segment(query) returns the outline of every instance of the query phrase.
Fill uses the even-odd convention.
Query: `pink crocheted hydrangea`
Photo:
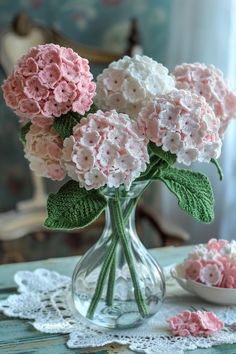
[[[79,182],[81,187],[88,189],[96,189],[106,185],[109,187],[118,187],[123,183],[128,190],[135,177],[136,178],[146,169],[146,165],[149,161],[149,157],[147,149],[147,143],[138,131],[137,124],[131,121],[128,115],[118,113],[114,110],[106,112],[99,110],[94,114],[90,114],[74,127],[73,136],[65,139],[64,146],[64,155],[65,165],[69,176],[73,179]]]
[[[7,105],[14,110],[17,115],[24,121],[29,119],[39,126],[50,125],[53,117],[58,117],[66,113],[71,110],[82,115],[89,110],[95,93],[96,85],[92,81],[93,77],[91,73],[87,59],[82,58],[70,48],[66,48],[53,44],[47,44],[31,48],[28,53],[19,60],[11,76],[4,82],[2,87],[5,100]]]
[[[224,328],[224,322],[220,320],[213,312],[201,311],[189,312],[191,311],[186,310],[168,319],[168,321],[172,334],[176,336],[208,336]]]
[[[25,157],[29,160],[30,164],[30,168],[38,175],[43,177],[47,177],[53,180],[60,180],[64,179],[65,175],[65,170],[63,166],[62,160],[63,146],[63,140],[59,136],[53,127],[48,126],[40,127],[34,124],[32,124],[29,131],[26,135],[26,141],[24,149],[25,153]]]
[[[177,155],[177,161],[186,165],[190,165],[193,161],[208,162],[213,158],[219,158],[222,144],[219,134],[220,120],[215,115],[211,108],[203,97],[193,94],[189,91],[181,90],[174,90],[168,94],[158,97],[145,106],[139,114],[137,119],[140,130],[147,138],[158,146],[162,146],[162,149]]]
[[[194,93],[203,96],[212,108],[215,114],[220,120],[220,136],[224,136],[223,135],[231,119],[236,113],[236,95],[230,88],[228,83],[223,79],[223,74],[220,70],[216,69],[214,65],[208,65],[197,63],[192,64],[183,64],[176,67],[173,72],[176,82],[176,87],[180,89],[185,89],[190,90]]]
[[[172,77],[168,73],[168,69],[161,64],[146,56],[136,55],[132,57],[125,56],[121,59],[110,64],[97,78],[97,93],[95,99],[97,106],[101,109],[106,110],[115,109],[119,112],[128,114],[132,119],[136,119],[138,114],[141,109],[147,102],[149,100],[158,95],[167,93],[174,89],[175,83]]]
[[[194,249],[189,255],[183,264],[184,273],[186,279],[188,279],[199,282],[208,286],[213,286],[225,288],[236,288],[236,241],[232,241],[211,239],[207,245],[197,245]]]

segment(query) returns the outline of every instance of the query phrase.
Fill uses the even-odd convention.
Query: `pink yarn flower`
[[[74,83],[70,82],[68,83],[67,81],[63,80],[64,81],[60,81],[60,83],[56,86],[54,91],[55,99],[56,101],[60,103],[62,102],[66,102],[70,100],[73,101],[76,96],[76,86]]]
[[[146,164],[149,160],[147,149],[147,143],[138,132],[137,123],[130,120],[129,115],[118,113],[114,110],[106,112],[98,111],[94,114],[90,114],[74,127],[73,134],[74,135],[64,140],[64,155],[65,165],[69,176],[73,179],[79,181],[80,185],[88,189],[96,189],[106,185],[109,187],[118,187],[123,183],[128,190],[135,177],[136,179],[146,168]]]
[[[5,101],[8,107],[9,106],[11,109],[16,110],[18,108],[19,104],[19,100],[15,94],[13,93],[10,93],[6,94],[4,98],[5,98]]]
[[[208,241],[207,245],[198,245],[194,247],[193,251],[189,254],[187,258],[183,264],[183,273],[185,278],[199,282],[208,286],[213,286],[225,288],[236,288],[236,241],[229,241],[221,239],[218,240],[213,238]]]
[[[25,157],[30,161],[30,167],[36,174],[40,176],[47,177],[53,180],[61,180],[65,178],[65,172],[62,161],[63,146],[63,142],[55,130],[52,126],[48,126],[40,127],[36,125],[32,124],[29,131],[26,135],[26,143],[24,149],[25,153]]]
[[[45,99],[46,99],[49,94],[49,92],[45,86],[43,86],[37,76],[33,76],[31,77],[25,81],[25,85],[24,92],[27,97],[34,100],[39,101]]]
[[[220,251],[226,244],[227,246],[227,241],[222,239],[218,240],[213,238],[208,241],[207,248],[210,251]]]
[[[76,82],[74,83],[78,82],[78,79],[80,71],[80,67],[78,63],[66,62],[67,63],[63,63],[61,68],[62,74],[65,79],[69,81]]]
[[[200,311],[193,312],[187,311],[183,311],[177,315],[170,318],[168,321],[172,334],[176,336],[208,336],[220,330],[224,327],[224,323],[212,312]]]
[[[204,64],[196,63],[192,64],[183,64],[176,67],[173,72],[176,82],[176,88],[189,90],[198,95],[202,95],[206,100],[213,110],[215,114],[220,120],[220,128],[219,132],[221,137],[222,137],[231,119],[236,114],[236,95],[229,87],[228,83],[224,80],[222,72],[211,65],[208,66]]]
[[[54,46],[54,45],[50,47],[46,46],[47,50],[45,50],[42,54],[41,58],[39,60],[39,64],[40,68],[44,68],[47,65],[53,64],[53,63],[58,65],[59,67],[60,65],[62,60],[60,55],[59,48],[58,46]]]
[[[82,115],[85,113],[85,107],[90,107],[92,103],[92,99],[90,95],[83,95],[79,96],[74,100],[72,107],[72,110],[75,112],[77,112]]]
[[[76,53],[72,50],[74,49],[68,48],[61,48],[61,57],[63,60],[63,61],[76,62],[78,58]],[[83,59],[82,60],[83,62]]]
[[[21,114],[26,115],[30,114],[30,115],[34,116],[40,113],[41,110],[39,105],[38,102],[32,99],[24,99],[24,98],[19,101],[19,107]]]
[[[201,271],[200,272],[200,281],[204,284],[208,285],[209,286],[217,286],[221,283],[223,276],[222,270],[220,268],[217,263],[212,263],[214,264],[208,264],[202,267]]]
[[[50,117],[52,116],[56,117],[60,117],[61,115],[66,113],[69,111],[70,107],[68,103],[64,102],[59,103],[53,96],[50,96],[44,105],[43,109],[43,113],[46,117]]]
[[[53,44],[47,44],[31,48],[28,53],[21,58],[17,64],[14,71],[2,85],[3,92],[6,103],[23,121],[32,120],[34,124],[41,126],[48,124],[50,118],[57,117],[72,110],[81,114],[85,114],[85,112],[89,110],[92,103],[96,88],[87,60],[82,58],[70,48],[66,48]]]
[[[11,106],[8,101],[10,96],[13,95],[17,98],[15,99],[19,101],[20,96],[24,95],[23,94],[23,82],[19,76],[17,75],[13,76],[15,77],[11,76],[11,80],[8,80],[10,79],[4,81],[2,87],[3,91],[3,95],[7,105],[9,105],[9,107],[14,109],[15,108]],[[18,103],[17,107],[19,105]]]
[[[187,267],[186,265],[185,275],[187,279],[192,279],[190,280],[198,281],[200,276],[200,272],[203,266],[201,262],[198,260],[192,260],[194,261],[189,261]]]
[[[218,158],[220,155],[222,143],[218,133],[220,125],[219,117],[218,119],[203,97],[193,94],[189,91],[181,90],[175,90],[167,94],[159,97],[152,101],[145,107],[140,112],[137,119],[139,127],[144,136],[153,142],[158,146],[162,146],[162,149],[177,155],[177,162],[189,165],[194,161],[208,162],[213,158]]]
[[[226,288],[236,288],[236,265],[233,265],[229,262],[227,262],[223,265],[225,265],[225,269],[224,276],[222,282],[220,286]]]
[[[229,241],[221,239],[218,240],[213,238],[214,239],[209,240],[207,245],[197,245],[184,262],[183,267],[185,278],[197,281],[208,286],[213,286],[225,288],[236,288],[236,241]]]
[[[25,65],[22,66],[22,73],[25,77],[34,75],[38,73],[38,65],[34,59],[30,57],[26,60]]]
[[[46,65],[41,71],[40,70],[39,77],[40,81],[47,87],[53,89],[56,84],[57,83],[58,83],[61,78],[61,72],[60,67],[56,64],[54,63]]]

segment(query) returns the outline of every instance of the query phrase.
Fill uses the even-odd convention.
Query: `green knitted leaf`
[[[84,227],[92,222],[99,217],[105,208],[107,204],[106,198],[97,190],[92,190],[88,191],[84,188],[80,188],[78,183],[74,181],[70,181],[60,188],[60,190],[55,194],[50,194],[48,198],[47,208],[48,210],[48,216],[44,224],[47,228],[58,229],[75,229]]]
[[[150,142],[149,145],[149,147],[153,154],[157,155],[157,156],[163,160],[169,164],[167,165],[173,165],[176,161],[176,155],[169,152],[165,152],[161,147],[156,146],[156,144],[152,142]]]
[[[21,127],[20,132],[20,140],[24,145],[26,142],[26,135],[29,131],[32,123],[30,122],[27,123],[23,126]]]
[[[177,197],[179,206],[189,214],[198,220],[206,223],[210,223],[214,218],[214,198],[212,188],[210,184],[209,179],[204,175],[200,173],[182,169],[178,169],[173,167],[167,167],[169,168],[160,170],[159,176],[157,178],[164,182],[171,192],[173,192]]]
[[[69,112],[69,113],[59,116],[61,117],[56,117],[54,120],[53,126],[62,139],[64,139],[72,135],[73,133],[73,127],[79,122],[82,117],[82,116],[73,112]]]
[[[73,127],[78,123],[79,123],[82,118],[87,116],[90,113],[95,113],[97,110],[97,108],[93,103],[88,112],[87,112],[83,115],[71,111],[66,114],[60,116],[55,118],[54,121],[53,125],[55,129],[63,140],[67,137],[71,136],[73,133]]]
[[[215,166],[219,175],[220,182],[221,181],[222,181],[224,177],[224,175],[220,165],[219,165],[218,161],[212,158],[211,161]]]
[[[87,114],[84,116],[86,116],[90,113],[96,113],[98,109],[98,107],[93,103],[91,106],[89,111],[85,113]]]

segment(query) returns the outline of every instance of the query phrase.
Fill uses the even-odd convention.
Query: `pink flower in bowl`
[[[186,278],[193,280],[198,281],[200,277],[200,273],[202,268],[203,267],[201,262],[197,260],[192,260],[194,261],[189,261],[188,265],[186,267]]]
[[[223,276],[223,274],[220,268],[217,264],[207,264],[201,268],[200,275],[199,277],[201,282],[209,286],[217,286],[221,283]]]
[[[183,263],[176,265],[176,267],[171,270],[171,273],[181,287],[207,301],[214,303],[228,305],[236,305],[236,242],[232,241],[211,239],[206,245],[201,244],[195,246]]]
[[[214,239],[209,240],[207,246],[207,248],[210,252],[211,250],[216,251],[220,251],[227,243],[227,241],[225,240],[221,240],[223,239],[218,240],[213,238]]]
[[[232,288],[236,289],[236,265],[234,265],[228,264],[227,269],[225,272],[221,285],[221,287],[228,288]]]

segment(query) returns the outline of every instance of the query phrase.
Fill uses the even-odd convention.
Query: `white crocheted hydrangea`
[[[222,72],[213,65],[207,65],[199,63],[188,64],[184,62],[184,64],[176,66],[173,72],[173,75],[176,81],[176,87],[179,89],[189,90],[195,94],[203,96],[211,107],[216,115],[220,120],[220,128],[219,132],[221,137],[223,137],[224,133],[228,126],[231,120],[236,114],[236,94],[231,89],[229,83],[224,78]]]
[[[174,89],[175,85],[175,81],[168,73],[168,69],[161,64],[146,56],[135,55],[133,58],[126,56],[116,62],[112,62],[97,78],[97,93],[95,99],[96,104],[99,108],[104,110],[109,109],[115,109],[116,111],[128,114],[131,118],[135,119],[142,108],[149,100],[158,95],[162,95],[168,93]]]
[[[70,177],[74,180],[78,181],[80,185],[88,190],[93,189],[97,189],[106,185],[111,188],[113,187],[117,188],[122,184],[129,189],[133,181],[146,169],[146,165],[149,161],[149,157],[147,149],[147,141],[143,138],[139,132],[136,121],[131,121],[128,115],[116,112],[115,110],[104,112],[100,110],[94,114],[90,114],[74,127],[72,136],[64,140],[64,157],[66,169]]]
[[[189,166],[193,161],[205,162],[209,162],[212,158],[216,159],[220,156],[222,143],[221,139],[219,136],[220,121],[206,101],[204,97],[193,94],[189,91],[181,90],[173,90],[171,93],[158,97],[141,110],[137,119],[140,130],[147,138],[158,146],[162,146],[162,149],[177,155],[177,161]]]

